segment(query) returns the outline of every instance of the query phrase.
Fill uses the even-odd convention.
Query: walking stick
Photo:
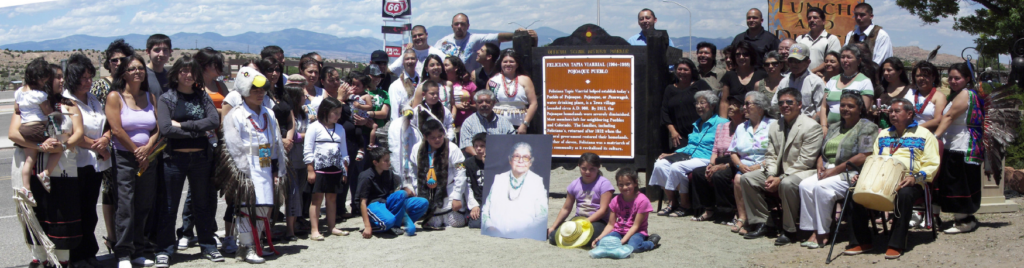
[[[839,229],[844,215],[847,210],[850,199],[852,199],[852,193],[855,188],[856,183],[850,183],[847,195],[844,201],[842,208],[840,212],[840,216],[836,222],[835,221],[836,226],[832,234],[831,244],[829,252],[826,258],[826,264],[830,264],[833,260],[832,255]],[[847,181],[849,181],[849,176],[847,172],[846,177],[847,175]]]

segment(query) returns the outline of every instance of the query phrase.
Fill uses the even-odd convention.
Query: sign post
[[[634,159],[634,68],[635,64],[633,55],[591,55],[589,56],[547,56],[542,58],[543,94],[543,119],[544,133],[553,136],[553,157],[576,157],[586,152],[592,152],[607,158]]]
[[[390,58],[397,58],[401,56],[402,48],[411,41],[410,31],[411,29],[411,0],[382,0],[382,14],[384,25],[381,32],[383,36],[384,44],[384,50]]]

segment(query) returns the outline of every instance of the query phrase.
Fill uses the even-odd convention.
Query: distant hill
[[[550,43],[555,39],[570,35],[568,34],[549,27],[541,27],[533,30],[538,34],[538,45],[541,46]],[[451,26],[433,26],[427,28],[428,36],[428,41],[430,45],[434,45],[440,39],[452,33]],[[483,34],[507,32],[513,31],[519,26],[515,26],[503,31],[487,30],[470,28],[468,32],[476,34]],[[502,43],[500,47],[503,49],[511,47],[511,43]]]
[[[269,45],[278,45],[284,49],[287,57],[297,57],[311,51],[316,51],[326,57],[362,61],[368,60],[371,51],[382,48],[383,41],[375,38],[361,37],[341,37],[293,28],[264,33],[248,32],[232,36],[225,36],[210,32],[198,34],[194,33],[178,33],[170,35],[175,48],[186,49],[200,48],[209,46],[221,50],[230,50],[244,53],[248,52],[258,54],[263,47]],[[53,50],[58,51],[78,49],[86,49],[105,50],[111,41],[121,38],[138,49],[144,49],[148,35],[130,34],[125,36],[102,37],[83,35],[74,35],[57,39],[35,42],[24,42],[4,45],[0,45],[0,49],[21,50]]]
[[[710,38],[698,37],[694,36],[692,40],[692,48],[690,45],[690,39],[687,35],[682,37],[672,37],[670,38],[675,45],[675,47],[680,49],[685,52],[691,49],[696,51],[696,46],[701,42],[707,42],[715,45],[718,50],[721,50],[732,43],[733,37],[719,38]]]

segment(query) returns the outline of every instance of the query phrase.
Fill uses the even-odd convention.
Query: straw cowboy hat
[[[557,246],[564,248],[578,248],[590,242],[590,240],[593,234],[593,226],[586,217],[578,216],[566,222],[561,225],[558,230],[558,234],[556,241]]]

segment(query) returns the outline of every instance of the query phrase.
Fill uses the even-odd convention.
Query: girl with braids
[[[443,230],[445,226],[458,227],[466,226],[465,215],[458,212],[463,206],[463,192],[466,180],[465,176],[464,157],[458,147],[447,138],[442,124],[432,116],[418,127],[424,135],[424,140],[414,145],[410,156],[411,168],[406,175],[406,187],[416,190],[416,196],[426,198],[429,202],[426,213],[423,217],[422,227],[426,229]]]

